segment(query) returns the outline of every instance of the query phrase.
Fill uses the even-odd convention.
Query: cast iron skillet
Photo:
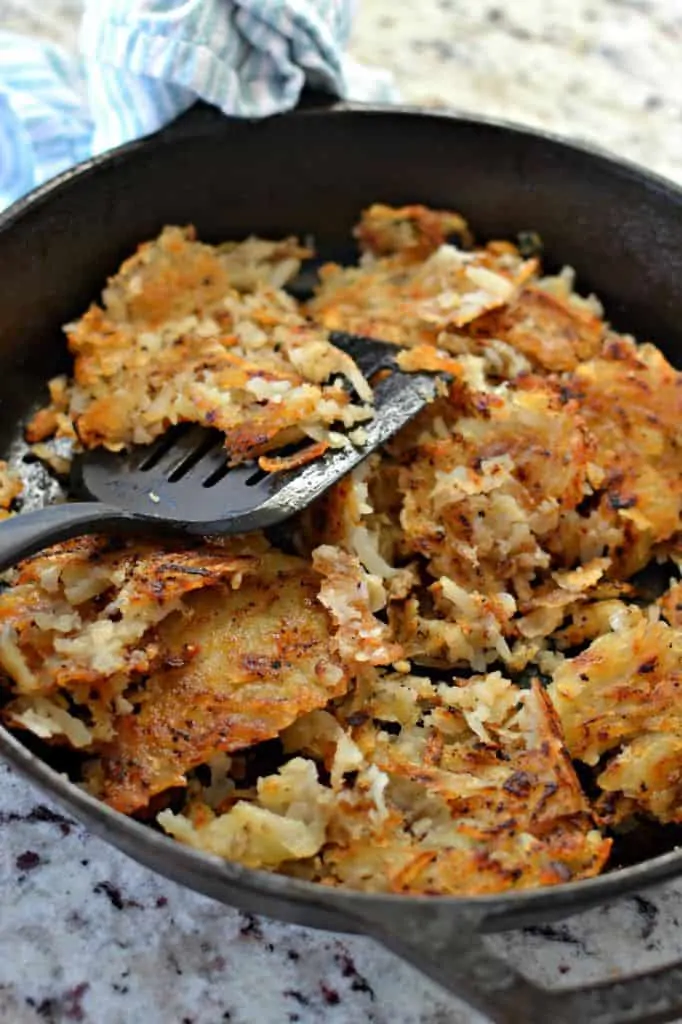
[[[682,365],[682,191],[638,169],[538,133],[438,113],[343,106],[305,109],[258,123],[232,121],[199,106],[163,132],[89,162],[37,190],[0,218],[0,450],[5,449],[49,376],[67,366],[59,326],[83,310],[126,254],[166,223],[195,223],[202,238],[215,241],[255,232],[269,237],[312,232],[326,252],[347,248],[350,229],[361,209],[376,200],[397,204],[416,201],[463,210],[479,236],[511,237],[522,228],[542,234],[550,259],[577,267],[582,287],[598,292],[614,325],[656,342],[671,359]],[[558,993],[539,989],[489,952],[480,934],[558,918],[682,873],[682,852],[670,852],[595,879],[541,890],[465,899],[368,895],[336,890],[244,868],[193,851],[109,809],[79,791],[8,732],[0,729],[0,751],[13,765],[52,793],[91,828],[138,861],[193,889],[243,909],[318,928],[366,932],[492,1019],[507,1024],[655,1022],[682,1016],[682,961],[638,977]]]

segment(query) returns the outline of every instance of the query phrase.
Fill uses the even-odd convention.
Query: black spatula
[[[436,393],[437,377],[429,373],[401,373],[395,360],[397,350],[393,345],[335,331],[329,341],[352,356],[368,380],[386,370],[374,386],[374,417],[365,424],[366,440],[362,445],[334,449],[299,469],[267,474],[252,463],[229,468],[221,434],[201,427],[183,426],[170,430],[151,445],[116,454],[99,448],[76,458],[72,471],[73,492],[87,500],[55,505],[8,519],[0,524],[0,571],[56,542],[91,533],[189,534],[202,536],[248,532],[271,526],[301,511],[407,423]]]

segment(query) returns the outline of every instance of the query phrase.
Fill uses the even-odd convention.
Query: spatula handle
[[[52,545],[74,537],[98,532],[109,533],[130,533],[141,528],[140,517],[96,502],[78,502],[52,505],[42,509],[21,514],[0,523],[0,573],[27,557]]]

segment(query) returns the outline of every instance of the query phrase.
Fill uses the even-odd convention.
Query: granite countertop
[[[682,183],[682,93],[677,72],[682,44],[682,5],[679,0],[518,0],[510,4],[499,0],[420,0],[418,10],[411,0],[358,0],[353,52],[357,59],[391,69],[406,101],[431,105],[446,105],[482,115],[504,118],[599,144]]]
[[[270,1024],[334,1022],[338,1024],[475,1024],[481,1020],[367,939],[316,933],[259,919],[220,906],[157,877],[88,834],[28,783],[0,764],[0,1024],[114,1024],[143,1021],[147,1024]],[[682,43],[682,8],[677,0],[518,0],[513,5],[487,0],[420,0],[418,7],[410,0],[360,0],[352,48],[357,59],[391,68],[407,101],[459,108],[541,126],[569,136],[593,140],[682,182],[682,95],[674,72]],[[546,985],[572,984],[662,964],[682,953],[682,883],[660,887],[558,924],[530,929],[494,939],[495,947]],[[73,41],[79,3],[75,0],[3,1],[2,27],[41,33],[68,44]]]

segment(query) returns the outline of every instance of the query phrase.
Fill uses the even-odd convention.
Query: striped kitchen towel
[[[392,102],[396,97],[390,76],[379,70],[363,68],[343,53],[350,31],[354,0],[86,0],[78,56],[36,39],[0,32],[0,209],[45,180],[86,157],[157,130],[200,99],[217,106],[228,116],[262,118],[295,107],[305,84],[345,99]]]

